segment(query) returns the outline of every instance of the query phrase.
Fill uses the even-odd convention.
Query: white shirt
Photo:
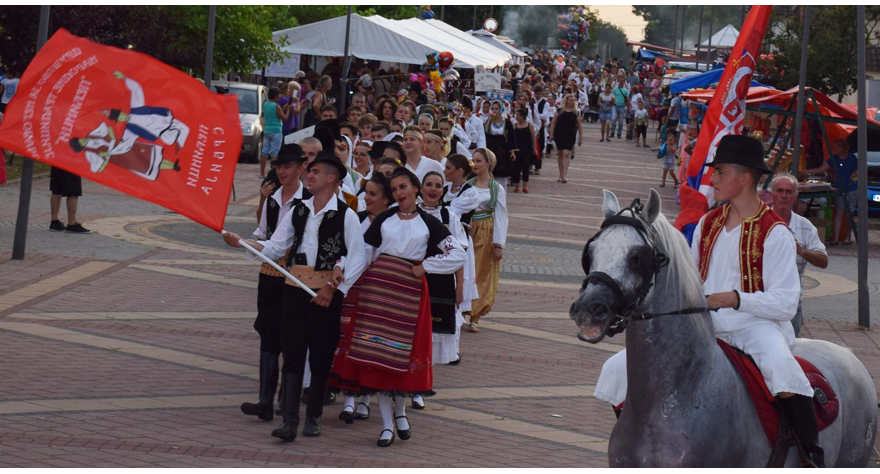
[[[478,117],[472,114],[470,118],[467,119],[465,129],[470,139],[471,144],[475,143],[478,148],[485,148],[486,144],[486,140],[484,128],[484,122]]]
[[[819,238],[817,229],[809,220],[793,212],[791,214],[791,221],[788,227],[796,242],[802,246],[807,250],[819,252],[827,255],[827,251],[825,246]],[[796,262],[801,284],[801,288],[803,288],[803,278],[806,266],[808,262],[803,257],[798,255],[796,258]]]
[[[453,274],[464,265],[466,258],[466,253],[456,238],[450,235],[438,245],[442,253],[425,259],[429,237],[429,229],[420,216],[416,216],[408,220],[402,220],[396,212],[383,222],[381,228],[382,243],[375,255],[385,254],[409,260],[422,261],[422,265],[427,273],[440,274]]]
[[[448,210],[449,218],[449,225],[447,226],[451,233],[458,241],[461,246],[466,250],[468,246],[468,237],[461,222],[460,216],[450,209]],[[443,207],[439,206],[435,209],[429,209],[420,205],[420,208],[429,214],[435,217],[442,222],[442,212]]]
[[[345,270],[345,280],[337,288],[345,294],[358,279],[367,266],[365,247],[359,219],[356,213],[350,209],[346,209],[344,224],[344,239],[347,253],[344,257],[344,264],[339,262],[335,265]],[[309,214],[303,234],[302,241],[298,249],[291,249],[295,253],[303,253],[306,257],[307,266],[315,267],[319,245],[318,238],[318,231],[321,223],[326,213],[338,210],[337,199],[331,199],[321,210],[316,213],[314,207],[314,196],[302,202],[309,210]],[[283,257],[292,246],[294,235],[291,213],[296,211],[292,208],[284,217],[270,240],[257,241],[264,247],[261,253],[273,260],[277,260]],[[253,256],[248,252],[248,260],[254,260]]]
[[[466,131],[457,123],[455,123],[451,131],[453,135],[459,139],[456,148],[457,149],[452,152],[462,154],[470,160],[472,159],[472,155],[469,149],[470,144],[471,140]]]
[[[638,109],[638,102],[640,99],[644,101],[643,97],[641,93],[636,93],[630,97],[631,106],[631,110],[635,111],[636,110]],[[646,107],[649,104],[645,103]]]
[[[801,291],[795,259],[796,247],[790,232],[783,226],[775,226],[764,241],[762,274],[764,291],[749,293],[742,292],[739,252],[741,225],[729,232],[723,227],[715,243],[709,263],[709,269],[703,290],[706,295],[737,290],[740,295],[740,309],[724,308],[711,313],[714,326],[718,333],[733,332],[748,328],[760,322],[769,322],[779,327],[791,346],[794,342],[794,332],[790,321],[795,316]],[[691,252],[695,262],[699,263],[699,245],[704,216],[694,230]]]
[[[431,171],[435,171],[443,175],[444,168],[439,162],[426,156],[422,156],[418,166],[416,169],[411,168],[410,163],[405,164],[406,169],[410,170],[418,177],[420,182],[423,181],[425,175]]]
[[[283,186],[278,188],[269,199],[282,204],[278,214],[278,222],[276,222],[276,231],[279,226],[280,222],[288,213],[292,206],[293,200],[297,199],[301,199],[304,187],[300,182],[297,189],[290,199],[283,203],[281,203],[282,197]],[[267,211],[269,205],[267,200],[264,204],[261,215],[258,228],[252,233],[254,240],[265,240],[268,232]]]
[[[491,210],[490,205],[491,193],[489,188],[482,189],[472,186],[453,199],[449,206],[452,211],[459,215],[463,215],[474,210]],[[506,204],[506,193],[504,187],[499,185],[498,190],[497,200],[493,215],[494,222],[493,235],[493,244],[504,246],[506,242],[508,223],[508,216]]]

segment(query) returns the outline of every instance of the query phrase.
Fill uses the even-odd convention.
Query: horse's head
[[[655,278],[660,266],[664,265],[665,256],[654,246],[652,225],[660,214],[660,195],[652,188],[647,203],[644,207],[637,201],[621,211],[616,195],[605,189],[603,208],[605,219],[599,232],[585,246],[582,258],[582,265],[587,276],[578,298],[570,307],[570,316],[580,328],[579,339],[593,343],[600,342],[606,335],[613,335],[623,329],[617,326],[624,318],[641,309],[650,298]]]

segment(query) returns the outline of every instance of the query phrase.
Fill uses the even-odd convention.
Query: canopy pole
[[[350,48],[350,28],[352,8],[351,5],[347,6],[344,54],[344,59],[341,74],[339,113],[340,116],[345,113],[346,109],[348,95],[347,90],[347,80],[351,63]]]
[[[676,5],[675,10],[675,16],[673,32],[672,53],[674,55],[676,54],[676,50],[678,35],[678,25],[679,7],[680,6]]]
[[[682,4],[682,19],[681,26],[680,45],[679,52],[682,56],[684,53],[684,36],[685,22],[686,10],[687,6]]]
[[[857,203],[859,211],[858,228],[858,234],[862,238],[857,238],[858,252],[858,309],[859,327],[870,328],[870,321],[868,285],[868,216],[867,185],[868,181],[867,158],[866,84],[865,6],[860,4],[857,8],[857,56],[858,122],[857,130],[858,148],[858,192]]]
[[[698,32],[698,39],[696,47],[696,71],[699,72],[700,57],[699,56],[701,48],[701,40],[703,20],[703,15],[704,7],[702,4],[700,7],[700,12]]]
[[[708,66],[714,63],[712,56],[712,39],[714,23],[714,4],[710,8],[710,19],[708,39],[707,58],[707,70],[712,70]]]
[[[215,33],[215,27],[216,5],[209,5],[208,22],[208,30],[205,67],[204,78],[205,86],[210,90],[213,72],[213,53]]]
[[[20,186],[19,204],[14,235],[12,260],[23,260],[25,256],[29,212],[32,190],[32,184],[34,169],[34,160],[24,156],[22,164],[22,174]],[[50,6],[48,5],[41,6],[38,30],[38,38],[36,51],[38,51],[44,46],[47,41],[48,37]],[[4,158],[0,155],[0,159]]]
[[[802,44],[797,101],[797,105],[795,122],[794,143],[792,147],[793,154],[792,155],[791,172],[796,178],[799,174],[799,159],[805,101],[805,89],[807,58],[807,49],[809,41],[810,23],[810,8],[808,4],[804,8],[804,22],[802,38]]]

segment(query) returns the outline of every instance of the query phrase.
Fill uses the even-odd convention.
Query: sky
[[[633,14],[632,9],[632,5],[590,5],[591,8],[598,11],[598,17],[602,20],[618,26],[622,28],[630,41],[640,41],[644,39],[644,27],[646,23],[640,16]]]

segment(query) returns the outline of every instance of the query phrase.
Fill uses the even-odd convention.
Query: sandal
[[[479,332],[479,328],[477,323],[472,323],[474,322],[470,323],[468,328],[469,332],[475,333]]]
[[[562,183],[563,181],[561,178],[559,180],[558,178],[556,182],[558,183]]]
[[[523,191],[521,191],[525,194],[528,194],[529,192],[529,190],[527,189],[523,189]]]
[[[563,179],[561,182],[564,184],[568,182],[567,179]]]
[[[354,406],[350,405],[345,405],[342,412],[339,415],[339,419],[345,423],[345,424],[349,425],[353,424],[354,416]],[[347,408],[351,408],[351,411],[347,410]]]
[[[368,405],[361,402],[362,403],[358,403],[358,409],[361,405],[365,406],[367,412],[366,414],[362,414],[356,411],[355,411],[354,415],[354,419],[359,420],[365,420],[369,419],[370,415],[370,408]]]

